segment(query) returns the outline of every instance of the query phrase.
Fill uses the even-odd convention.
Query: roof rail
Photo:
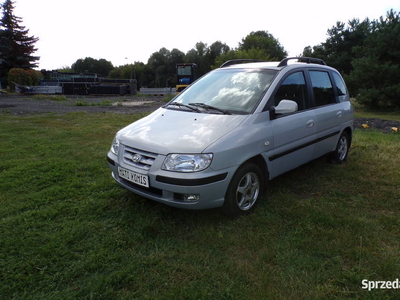
[[[235,60],[230,60],[223,63],[220,67],[221,68],[223,68],[233,64],[237,64],[251,62],[267,62],[263,60],[249,59],[233,59]]]
[[[305,62],[308,64],[313,63],[313,61],[318,64],[325,65],[327,65],[324,60],[316,58],[304,57],[290,57],[282,60],[278,65],[278,67],[280,67],[287,66],[287,62],[290,60],[296,59],[301,62]]]

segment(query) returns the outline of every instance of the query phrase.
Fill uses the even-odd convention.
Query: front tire
[[[259,203],[264,191],[264,177],[260,168],[255,163],[247,163],[238,168],[229,185],[225,196],[225,200],[222,209],[225,214],[233,218],[234,218],[249,214],[253,212]]]

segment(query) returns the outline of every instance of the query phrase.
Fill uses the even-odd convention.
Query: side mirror
[[[298,109],[298,104],[295,102],[291,100],[281,100],[278,105],[278,106],[275,107],[275,114],[286,114],[296,112]]]

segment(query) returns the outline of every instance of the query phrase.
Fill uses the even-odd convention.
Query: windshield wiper
[[[201,111],[198,109],[189,105],[177,102],[173,101],[175,102],[172,102],[163,106],[164,108],[168,106],[173,105],[175,106],[188,108],[193,111],[200,113]]]
[[[222,114],[231,115],[231,113],[229,111],[218,108],[204,103],[189,103],[189,105],[200,107],[206,109],[207,111],[210,110],[214,110],[224,113]]]

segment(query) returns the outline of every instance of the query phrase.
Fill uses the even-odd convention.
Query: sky
[[[229,1],[223,0],[182,1],[150,0],[113,0],[109,1],[89,0],[14,0],[14,15],[23,19],[21,25],[29,29],[29,36],[39,37],[39,41],[35,45],[38,50],[33,54],[40,57],[38,69],[54,70],[70,66],[80,58],[91,57],[95,59],[105,59],[111,62],[115,67],[140,61],[146,63],[152,54],[164,47],[170,51],[175,48],[185,53],[194,48],[197,42],[202,42],[208,45],[220,41],[235,49],[242,40],[253,31],[267,31],[277,39],[291,57],[302,53],[305,47],[319,45],[327,40],[327,30],[335,26],[338,21],[345,23],[355,18],[362,20],[368,17],[371,21],[385,15],[391,9],[400,12],[400,0],[363,1],[355,0],[337,0],[333,1],[301,0],[272,1],[264,0]]]

